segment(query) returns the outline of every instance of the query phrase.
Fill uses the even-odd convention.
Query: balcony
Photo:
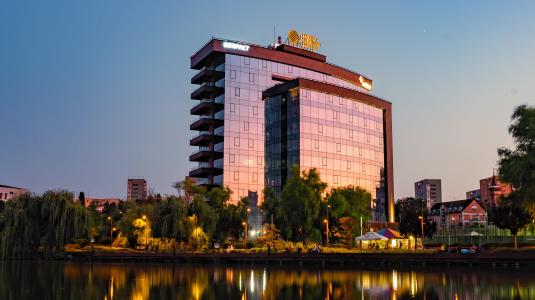
[[[216,144],[222,142],[224,139],[222,135],[215,135],[207,133],[204,133],[197,136],[190,140],[190,145],[193,146],[209,146],[211,143]]]
[[[207,81],[216,81],[224,77],[225,73],[223,72],[212,69],[205,68],[198,73],[191,79],[191,83],[194,84],[201,84]]]
[[[205,178],[209,176],[215,176],[223,174],[223,169],[219,168],[209,167],[200,167],[190,171],[189,174],[190,177]]]
[[[205,83],[196,90],[191,94],[191,99],[200,100],[210,98],[214,98],[224,93],[224,88],[216,86],[212,83]]]
[[[191,154],[189,158],[190,161],[199,162],[206,162],[212,159],[214,160],[218,159],[223,158],[223,152],[218,151],[202,150]]]
[[[201,118],[196,121],[190,125],[190,130],[202,131],[206,131],[210,129],[210,128],[214,128],[219,127],[224,125],[224,121],[219,119],[205,118]]]
[[[197,105],[190,110],[191,115],[203,115],[208,114],[214,112],[220,111],[224,108],[224,104],[218,103],[216,103],[212,101],[202,101]]]

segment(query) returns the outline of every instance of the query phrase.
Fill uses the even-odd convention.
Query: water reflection
[[[359,270],[318,268],[276,267],[260,267],[159,265],[125,264],[89,264],[46,262],[2,262],[0,266],[0,299],[215,299],[478,299],[535,299],[535,275],[531,270],[493,269],[446,269],[434,270],[426,269],[414,271],[390,269],[386,270]]]

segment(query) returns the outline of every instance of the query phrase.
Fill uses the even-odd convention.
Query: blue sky
[[[173,193],[172,182],[184,178],[191,166],[187,157],[193,149],[188,146],[191,101],[188,96],[194,88],[188,81],[194,72],[189,69],[189,56],[214,36],[267,45],[272,41],[274,25],[278,35],[284,36],[290,28],[317,35],[322,45],[320,52],[327,55],[329,61],[368,75],[374,80],[374,94],[392,101],[394,113],[395,198],[414,195],[413,183],[422,178],[442,178],[444,200],[461,199],[467,190],[478,188],[478,179],[491,175],[497,159],[496,148],[512,145],[507,130],[512,109],[522,103],[535,104],[535,38],[535,3],[531,1],[446,1],[434,4],[424,1],[265,1],[84,1],[3,1],[0,11],[0,184],[22,186],[38,192],[53,188],[64,188],[94,197],[112,196],[125,197],[127,177],[145,177],[156,193]]]

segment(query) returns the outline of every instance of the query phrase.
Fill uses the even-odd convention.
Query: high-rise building
[[[146,200],[147,198],[147,183],[145,179],[128,179],[127,188],[127,200],[131,201],[134,200]]]
[[[500,204],[500,198],[507,196],[512,193],[513,189],[511,184],[501,182],[499,178],[495,175],[491,176],[493,177],[485,178],[480,180],[480,200],[485,207],[489,209],[494,207]]]
[[[303,110],[295,124],[300,132],[299,138],[293,137],[295,141],[299,141],[299,156],[288,157],[302,168],[317,167],[322,177],[330,186],[355,185],[367,189],[377,202],[377,194],[386,199],[383,205],[388,206],[388,220],[393,222],[393,173],[391,115],[390,103],[371,95],[372,80],[360,74],[326,62],[326,56],[286,44],[278,43],[267,47],[240,42],[213,38],[191,57],[191,68],[199,71],[190,81],[201,86],[190,95],[192,99],[200,101],[189,112],[200,117],[190,125],[190,129],[199,132],[190,141],[190,145],[198,147],[197,151],[190,156],[190,161],[199,163],[188,175],[198,178],[198,183],[209,186],[227,186],[233,191],[232,200],[236,201],[242,197],[258,196],[261,203],[266,180],[266,158],[265,147],[266,124],[265,115],[276,116],[265,112],[263,93],[268,100],[289,92],[296,91]],[[267,184],[284,184],[283,177]]]
[[[426,200],[427,208],[431,208],[434,205],[442,202],[441,185],[441,179],[425,179],[415,183],[415,198],[422,199]]]

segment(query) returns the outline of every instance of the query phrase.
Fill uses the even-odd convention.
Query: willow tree
[[[1,231],[0,242],[0,257],[5,258],[13,258],[20,259],[34,257],[41,254],[45,257],[50,257],[58,253],[62,253],[65,244],[72,243],[77,239],[86,238],[91,238],[91,233],[98,232],[98,228],[101,224],[91,211],[87,209],[73,199],[73,194],[67,191],[47,191],[41,196],[25,194],[13,199],[7,203],[3,212],[4,223]]]

